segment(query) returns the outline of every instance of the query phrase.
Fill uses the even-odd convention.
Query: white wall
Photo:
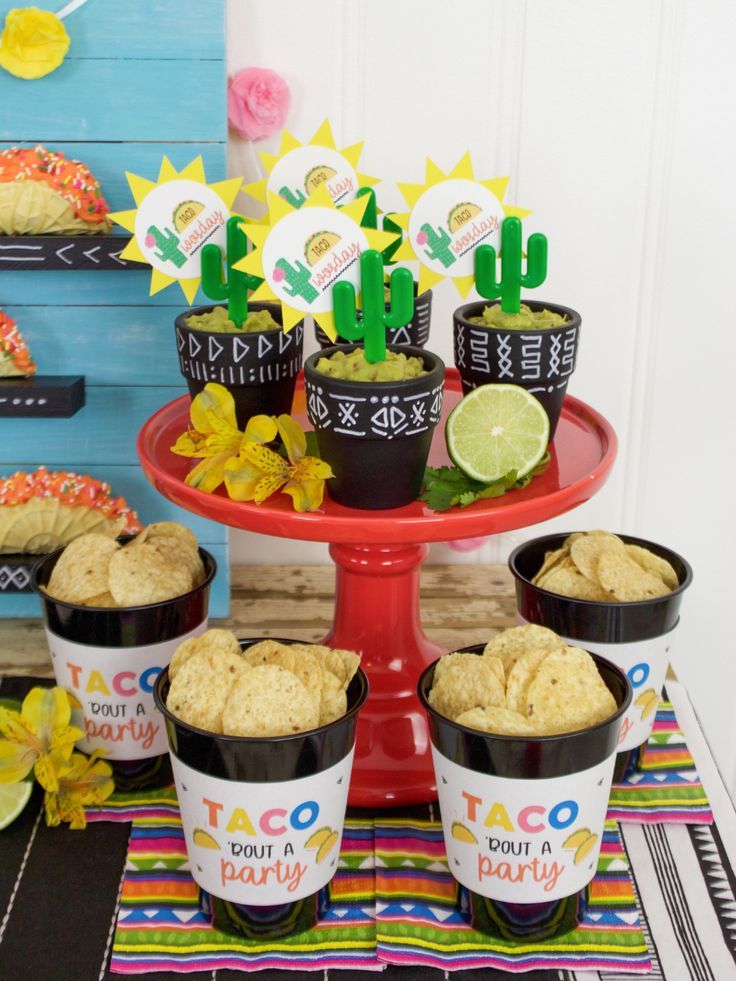
[[[736,788],[736,728],[732,706],[736,680],[736,632],[730,606],[736,599],[736,539],[732,499],[734,417],[730,389],[736,366],[736,316],[728,289],[736,277],[733,110],[736,99],[736,7],[728,0],[452,0],[325,0],[318,9],[299,0],[230,0],[228,39],[231,71],[254,64],[273,68],[286,76],[294,97],[287,128],[304,141],[329,116],[339,146],[366,138],[362,170],[388,179],[377,188],[382,207],[405,210],[393,181],[422,181],[425,152],[447,167],[470,148],[478,177],[512,175],[507,200],[535,210],[525,227],[543,229],[550,239],[550,274],[538,297],[568,304],[583,314],[584,334],[571,392],[601,410],[617,428],[622,449],[613,476],[600,494],[573,514],[492,540],[480,550],[460,557],[442,545],[433,547],[433,561],[503,561],[512,545],[544,530],[603,527],[642,535],[682,551],[695,568],[695,581],[686,601],[674,667],[688,687],[728,784]],[[245,562],[328,561],[324,547],[233,533],[233,559]],[[430,347],[451,363],[451,312],[461,302],[451,282],[436,288]],[[277,150],[278,137],[253,146],[231,139],[231,173],[261,177],[255,150]]]

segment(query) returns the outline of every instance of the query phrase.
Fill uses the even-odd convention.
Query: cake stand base
[[[355,757],[349,797],[349,805],[371,808],[413,805],[437,798],[426,715],[417,698],[416,681],[426,666],[446,651],[425,638],[420,622],[420,571],[429,546],[420,544],[362,546],[332,543],[330,553],[336,564],[336,592],[333,628],[323,642],[329,646],[357,651],[370,682],[370,696],[359,716]]]

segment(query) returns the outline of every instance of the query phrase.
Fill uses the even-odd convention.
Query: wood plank
[[[228,530],[226,526],[200,517],[180,508],[158,493],[146,478],[139,465],[117,465],[91,464],[83,468],[67,461],[61,469],[85,473],[96,479],[105,481],[111,486],[111,495],[124,497],[129,505],[136,510],[142,523],[147,524],[154,521],[169,520],[177,521],[189,527],[201,543],[222,543],[228,540]],[[19,470],[36,469],[27,465],[1,463],[0,468],[0,477],[5,477]]]
[[[188,304],[180,287],[175,283],[153,296],[149,296],[151,273],[150,267],[141,265],[139,271],[95,271],[93,275],[83,270],[37,271],[10,272],[0,279],[1,300],[3,305],[48,305],[53,307],[68,305],[110,306],[145,305],[167,307],[178,312],[186,309]],[[193,305],[212,302],[199,290]]]
[[[65,19],[64,24],[72,41],[67,58],[98,58],[102,56],[121,59],[140,58],[170,58],[173,52],[182,58],[189,54],[198,59],[223,59],[224,5],[221,0],[208,0],[204,17],[202,7],[176,0],[93,0]],[[60,0],[34,0],[34,6],[56,12],[64,5]],[[19,6],[17,0],[0,0],[0,21],[4,21],[8,9]]]
[[[185,388],[141,387],[89,387],[86,396],[86,405],[71,419],[32,420],[0,419],[0,445],[4,457],[20,464],[37,465],[41,462],[50,467],[63,468],[73,461],[75,467],[86,467],[92,464],[135,464],[138,460],[135,445],[138,432],[145,421],[161,406],[185,393]]]
[[[104,385],[180,386],[184,383],[179,369],[174,328],[175,316],[187,308],[183,297],[179,308],[148,306],[27,306],[11,305],[2,307],[8,315],[15,319],[41,373],[66,374],[78,373],[85,376],[87,386]]]
[[[4,72],[2,80],[3,98],[0,107],[0,131],[6,141],[32,140],[45,143],[66,140],[72,132],[93,141],[140,141],[149,139],[161,142],[221,142],[226,129],[226,68],[224,60],[194,61],[181,59],[161,61],[128,59],[114,60],[97,59],[79,60],[69,58],[52,74],[31,83]]]
[[[231,628],[242,637],[258,631],[267,636],[291,636],[311,642],[319,641],[329,629],[332,619],[332,604],[324,601],[330,595],[334,603],[334,569],[326,565],[299,568],[291,566],[237,566],[233,568],[233,615],[217,625]],[[515,625],[515,604],[510,576],[504,566],[424,566],[422,573],[422,616],[429,638],[447,650],[486,641],[498,630]],[[41,623],[25,620],[5,620],[0,626],[0,674],[50,673]],[[485,586],[485,602],[477,606],[473,623],[458,624],[457,601],[475,593],[479,581]],[[270,609],[268,622],[258,613],[264,594],[281,598]],[[438,606],[444,594],[455,598],[454,604]]]
[[[70,159],[79,159],[87,165],[100,183],[105,198],[113,211],[131,209],[134,203],[125,174],[128,171],[151,180],[157,179],[162,157],[166,155],[177,169],[181,169],[198,156],[202,155],[207,181],[219,181],[226,177],[225,142],[189,143],[175,145],[158,142],[117,142],[55,141],[48,148],[63,153]],[[39,138],[19,141],[20,146],[35,146]],[[97,0],[93,0],[89,6],[93,8]]]

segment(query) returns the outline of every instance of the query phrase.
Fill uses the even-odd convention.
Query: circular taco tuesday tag
[[[262,250],[263,275],[278,299],[288,306],[307,313],[325,313],[332,310],[332,288],[338,281],[349,281],[358,291],[360,275],[359,261],[362,251],[370,246],[362,229],[352,218],[337,210],[326,207],[310,207],[286,215],[274,225],[264,243]]]
[[[137,243],[147,262],[155,269],[177,279],[193,279],[201,276],[201,249],[206,244],[216,244],[224,249],[226,242],[226,226],[230,213],[219,195],[205,184],[190,180],[174,180],[154,187],[142,201],[137,211],[134,232]]]
[[[207,630],[207,619],[200,625],[180,637],[147,646],[113,648],[81,644],[59,637],[47,629],[46,633],[57,683],[69,693],[72,706],[72,723],[85,731],[85,738],[77,745],[86,754],[100,749],[107,759],[123,761],[147,759],[167,753],[168,745],[163,717],[154,705],[153,690],[157,677],[170,660],[180,643]]]
[[[172,753],[171,760],[192,876],[199,885],[213,896],[235,903],[262,906],[277,905],[302,899],[318,891],[334,877],[338,864],[353,756],[352,748],[343,759],[327,770],[302,778],[283,782],[255,783],[233,781],[207,775],[186,765]]]
[[[564,638],[568,644],[584,648],[609,660],[626,674],[632,686],[633,696],[629,707],[622,720],[619,736],[618,751],[625,752],[640,746],[647,741],[652,731],[670,659],[670,654],[675,628],[665,635],[637,642],[614,644],[601,643]]]
[[[306,145],[290,151],[277,161],[268,177],[266,188],[268,193],[278,194],[294,207],[298,209],[320,185],[325,184],[334,205],[344,205],[356,198],[359,185],[356,171],[345,157],[334,148],[314,145]]]
[[[477,894],[502,902],[525,903],[547,902],[573,895],[589,883],[595,875],[609,796],[615,755],[585,771],[548,779],[509,779],[476,772],[457,765],[442,755],[432,746],[449,870],[459,882]]]
[[[474,271],[474,249],[481,244],[490,244],[498,251],[500,243],[500,231],[504,216],[503,205],[492,191],[482,185],[467,179],[453,178],[432,185],[418,199],[410,215],[408,232],[411,245],[419,261],[433,272],[453,278],[472,275]]]

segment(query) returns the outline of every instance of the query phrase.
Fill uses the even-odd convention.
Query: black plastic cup
[[[586,912],[588,887],[595,874],[610,790],[620,723],[631,699],[631,685],[618,667],[593,654],[597,667],[619,708],[609,719],[583,730],[543,737],[508,736],[481,732],[456,724],[435,711],[428,701],[437,662],[426,669],[420,677],[417,694],[429,717],[429,727],[449,869],[463,888],[459,907],[470,924],[482,932],[505,939],[543,940],[576,928]],[[485,644],[462,649],[481,656]]]
[[[626,673],[633,688],[632,703],[622,722],[619,751],[613,779],[618,783],[636,766],[641,748],[645,746],[651,733],[670,658],[670,652],[679,620],[682,597],[692,580],[692,569],[684,558],[670,549],[653,542],[625,534],[618,535],[624,542],[645,548],[668,561],[677,574],[679,586],[668,595],[635,602],[609,602],[577,599],[557,594],[535,585],[531,581],[541,567],[546,553],[561,547],[569,533],[538,537],[518,546],[509,556],[509,567],[515,579],[517,610],[522,620],[548,627],[573,644],[605,657]]]
[[[554,436],[561,412],[569,378],[575,369],[581,322],[580,314],[568,307],[523,298],[523,302],[535,311],[544,309],[566,316],[566,324],[548,328],[524,331],[495,328],[472,323],[469,318],[483,315],[483,309],[494,301],[473,302],[462,306],[454,312],[454,360],[460,375],[464,395],[481,385],[496,383],[514,384],[523,387],[537,398],[547,413],[550,423],[550,442]]]
[[[347,689],[348,712],[336,721],[310,731],[286,736],[263,738],[217,735],[186,724],[170,713],[165,704],[169,688],[168,669],[158,677],[154,694],[157,706],[165,718],[171,758],[192,876],[202,891],[203,909],[212,915],[218,929],[259,939],[273,939],[312,928],[326,904],[326,888],[336,872],[350,778],[358,714],[368,695],[368,681],[360,668]],[[240,640],[242,649],[256,643],[263,637]],[[286,645],[299,641],[271,637]]]
[[[414,283],[414,313],[410,322],[404,327],[392,329],[388,335],[390,342],[394,345],[403,345],[423,348],[429,339],[431,319],[432,291],[429,290],[418,296],[417,291],[417,284]],[[338,336],[334,343],[315,321],[315,338],[322,349],[338,345],[343,345],[353,343]]]
[[[344,347],[334,346],[310,356],[304,364],[308,416],[316,433],[321,458],[331,465],[334,475],[326,484],[330,498],[341,504],[359,509],[375,510],[401,507],[415,500],[420,492],[433,434],[441,415],[445,366],[437,355],[419,348],[388,346],[388,350],[423,359],[427,375],[399,382],[367,382],[334,378],[316,371],[316,363],[322,357],[329,357],[339,350],[349,353],[360,346],[354,344]]]
[[[291,412],[296,380],[302,364],[304,326],[302,321],[286,333],[280,328],[242,334],[209,332],[190,327],[186,323],[188,317],[212,311],[219,303],[192,309],[176,316],[175,331],[181,373],[185,377],[192,399],[201,392],[207,383],[215,382],[224,386],[230,391],[235,402],[238,426],[243,429],[251,417],[258,414],[277,415]],[[249,304],[250,312],[268,310],[276,322],[283,323],[280,303],[254,302]]]
[[[42,558],[33,568],[32,583],[41,600],[48,643],[57,684],[66,689],[78,704],[73,710],[72,722],[87,734],[79,746],[86,753],[102,748],[113,769],[117,790],[169,785],[172,781],[164,722],[154,703],[153,689],[156,677],[167,666],[175,649],[182,641],[206,630],[210,588],[217,569],[214,557],[204,549],[198,549],[205,568],[205,578],[196,588],[180,596],[159,603],[123,608],[95,608],[52,599],[44,589],[61,554],[63,547]]]

